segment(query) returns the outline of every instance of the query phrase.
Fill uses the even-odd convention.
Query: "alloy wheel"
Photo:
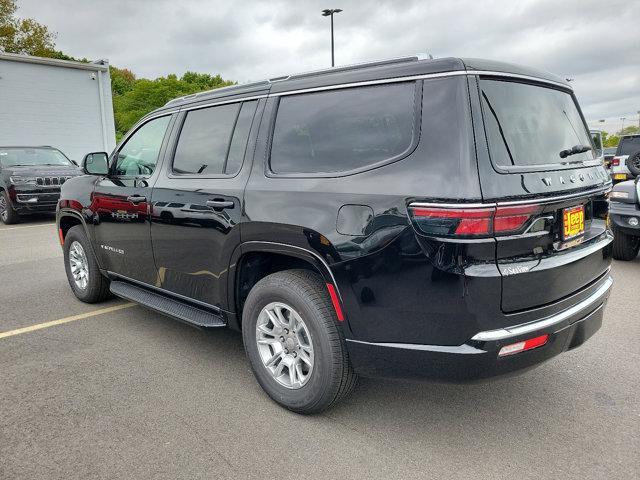
[[[83,290],[87,288],[89,275],[89,269],[87,257],[83,247],[78,241],[73,241],[69,250],[69,263],[74,281],[77,287]]]
[[[314,360],[314,352],[312,339],[309,330],[300,315],[289,305],[279,302],[271,302],[261,310],[256,323],[256,340],[259,354],[264,366],[274,379],[281,385],[290,389],[299,389],[307,383],[313,370]]]
[[[0,218],[1,218],[3,222],[7,220],[8,217],[8,213],[6,200],[4,196],[0,192]]]

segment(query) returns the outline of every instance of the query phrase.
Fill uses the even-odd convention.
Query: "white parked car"
[[[613,157],[611,165],[611,174],[614,182],[622,181],[640,176],[640,134],[622,136],[618,145],[615,156]]]

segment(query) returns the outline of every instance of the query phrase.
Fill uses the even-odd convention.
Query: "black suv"
[[[570,85],[555,76],[517,66],[483,60],[408,58],[297,75],[178,98],[140,120],[108,159],[106,153],[90,153],[83,162],[87,175],[64,184],[57,217],[69,282],[78,299],[96,303],[112,293],[198,326],[241,329],[247,356],[260,385],[277,402],[296,412],[309,413],[323,410],[350,392],[358,375],[424,378],[453,381],[477,380],[528,368],[581,344],[600,328],[612,281],[609,275],[612,235],[606,224],[610,178],[594,154],[589,132]]]
[[[51,147],[0,147],[0,220],[6,224],[13,224],[19,222],[21,215],[39,212],[55,212],[59,197],[61,185],[71,178],[82,174],[77,165],[70,160],[60,151]]]

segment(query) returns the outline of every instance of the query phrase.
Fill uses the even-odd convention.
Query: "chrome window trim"
[[[245,97],[240,96],[232,99],[217,101],[215,99],[208,103],[190,106],[186,105],[160,112],[144,118],[140,121],[145,121],[150,120],[159,116],[173,114],[182,111],[187,111],[205,107],[230,103],[254,100],[263,98],[276,97],[298,94],[330,90],[395,83],[427,79],[452,77],[457,76],[472,76],[483,75],[488,76],[510,78],[533,81],[561,87],[569,91],[573,91],[572,87],[566,84],[543,78],[506,72],[491,71],[479,70],[475,71],[465,70],[459,70],[455,71],[388,78],[356,82],[352,82],[300,89],[290,90],[286,90],[282,92],[273,92]]]
[[[345,83],[330,85],[319,87],[312,87],[304,89],[290,90],[281,92],[269,93],[269,97],[274,97],[313,92],[346,88],[376,85],[395,83],[425,79],[441,78],[457,76],[472,76],[481,75],[519,79],[539,82],[562,87],[568,90],[573,91],[571,87],[562,83],[538,77],[517,74],[505,72],[487,71],[473,71],[461,70],[455,71],[427,74],[389,78],[385,79],[372,80],[357,82]]]

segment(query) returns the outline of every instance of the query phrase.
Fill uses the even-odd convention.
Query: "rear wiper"
[[[562,158],[565,158],[569,156],[581,153],[584,153],[591,150],[592,148],[591,146],[585,145],[576,145],[568,149],[566,149],[559,152],[559,156]]]

